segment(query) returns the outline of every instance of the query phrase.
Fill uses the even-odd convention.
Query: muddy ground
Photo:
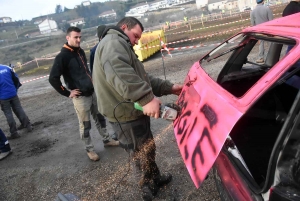
[[[44,78],[26,83],[19,89],[19,96],[24,109],[34,126],[34,130],[30,134],[25,130],[20,131],[21,138],[10,141],[13,152],[10,156],[0,162],[0,200],[11,201],[28,200],[32,201],[49,200],[54,200],[59,192],[63,194],[72,193],[76,195],[82,200],[88,201],[105,200],[118,200],[122,201],[135,200],[141,200],[140,194],[128,171],[128,156],[125,151],[120,148],[104,148],[101,138],[96,129],[93,121],[91,133],[96,152],[100,155],[100,161],[96,162],[90,161],[84,149],[83,142],[79,139],[78,120],[71,100],[58,94],[48,83],[48,78]],[[157,162],[161,170],[170,172],[173,176],[173,181],[166,187],[160,190],[155,200],[219,200],[219,196],[216,190],[214,181],[212,176],[207,179],[200,188],[196,189],[183,162],[176,143],[171,122],[160,119],[152,119],[152,128],[157,146]],[[164,66],[167,79],[177,83],[182,83],[191,65],[198,60],[202,54],[212,48],[212,46],[172,52],[172,57],[165,55],[164,65],[160,52],[144,62],[146,70],[153,75],[164,78]],[[9,136],[9,129],[2,111],[0,117],[0,127]],[[173,102],[177,100],[175,96],[161,97],[163,102]],[[22,82],[41,75],[20,76]]]

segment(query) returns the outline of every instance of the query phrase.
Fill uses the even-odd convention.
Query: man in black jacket
[[[80,47],[81,31],[78,27],[69,27],[67,31],[66,42],[60,52],[56,57],[50,73],[49,80],[50,84],[62,95],[72,98],[73,103],[79,120],[80,136],[85,143],[85,148],[90,159],[94,161],[99,160],[99,156],[94,152],[94,147],[91,141],[90,132],[91,127],[90,116],[90,112],[95,122],[96,126],[103,139],[104,146],[118,146],[120,142],[111,139],[106,129],[106,121],[100,113],[98,112],[96,96],[95,97],[92,78],[90,70],[88,69],[86,56],[84,52]],[[61,75],[68,89],[63,86],[60,80]]]
[[[289,4],[284,8],[282,15],[283,17],[294,14],[300,12],[300,3],[299,5],[300,0],[291,0]]]

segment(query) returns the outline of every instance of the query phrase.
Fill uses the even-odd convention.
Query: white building
[[[112,19],[116,19],[117,14],[116,13],[114,10],[110,10],[108,11],[103,12],[97,17],[101,18]]]
[[[210,12],[217,9],[221,9],[219,10],[225,9],[225,5],[227,2],[227,0],[209,0],[208,3],[208,9]]]
[[[241,12],[244,11],[244,10],[246,7],[250,7],[252,11],[256,6],[257,5],[256,0],[238,0],[238,5],[239,9]]]
[[[84,20],[84,18],[79,18],[77,19],[72,20],[66,22],[69,24],[71,25],[69,26],[74,26],[81,25],[85,23]]]
[[[0,17],[0,23],[7,23],[12,22],[12,18],[8,17]]]
[[[149,11],[157,10],[161,8],[165,8],[168,7],[169,4],[167,0],[155,0],[157,1],[150,2],[149,5]]]
[[[91,5],[91,1],[87,0],[88,1],[83,1],[82,4],[84,6],[90,6]]]
[[[45,19],[45,20],[41,22],[38,26],[41,34],[45,34],[57,31],[58,29],[57,23],[53,20]]]
[[[208,2],[208,0],[196,0],[196,4],[198,9],[202,8],[206,6],[207,6]]]
[[[130,10],[125,14],[129,13],[127,14],[143,14],[149,10],[149,4],[147,3],[140,3],[136,5],[130,8]]]

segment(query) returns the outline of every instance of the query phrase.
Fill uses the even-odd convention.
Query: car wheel
[[[217,170],[214,166],[213,169],[213,174],[215,181],[216,186],[220,196],[221,201],[234,201],[228,194],[223,185],[221,178],[220,178]]]

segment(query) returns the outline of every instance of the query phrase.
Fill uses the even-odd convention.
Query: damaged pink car
[[[174,122],[174,129],[179,149],[192,179],[198,189],[212,168],[221,200],[243,200],[247,201],[256,200],[275,201],[300,200],[300,82],[300,17],[300,13],[277,19],[260,25],[247,28],[230,38],[208,53],[192,66],[185,80],[184,88],[177,102],[181,109],[180,114]],[[256,63],[258,55],[258,46],[263,41],[265,45],[265,54],[264,63]]]

